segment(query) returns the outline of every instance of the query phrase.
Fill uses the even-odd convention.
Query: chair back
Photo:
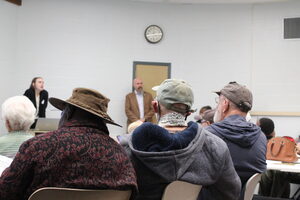
[[[261,173],[257,173],[253,175],[248,179],[248,181],[246,182],[244,194],[244,198],[242,199],[247,200],[252,200],[253,196],[256,186],[260,180],[262,175]]]
[[[131,195],[131,191],[111,190],[101,190],[81,189],[65,188],[49,187],[45,187],[39,189],[32,193],[28,200],[82,200],[129,200]]]
[[[197,200],[197,198],[201,189],[202,186],[200,185],[192,184],[187,182],[181,181],[174,181],[167,186],[162,197],[162,200]]]

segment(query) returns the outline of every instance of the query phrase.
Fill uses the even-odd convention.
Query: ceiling
[[[144,2],[162,3],[166,3],[183,4],[222,4],[239,3],[247,3],[245,4],[260,3],[276,2],[293,1],[291,0],[133,0],[131,1]]]

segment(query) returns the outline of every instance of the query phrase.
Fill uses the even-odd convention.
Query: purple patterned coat
[[[89,122],[79,122],[74,120],[64,124],[60,129],[37,136],[24,142],[21,146],[17,154],[10,167],[5,170],[0,178],[0,200],[27,200],[31,193],[40,188],[48,186],[76,188],[103,189],[121,189],[119,190],[131,189],[135,192],[137,188],[135,172],[129,159],[121,146],[109,137],[107,129],[98,126]]]

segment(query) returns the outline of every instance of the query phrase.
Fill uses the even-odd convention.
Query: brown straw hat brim
[[[116,123],[105,113],[100,111],[98,112],[92,110],[88,108],[83,105],[79,105],[79,104],[75,102],[65,101],[57,98],[51,97],[50,99],[49,97],[49,102],[55,107],[60,110],[63,110],[65,108],[66,104],[69,104],[77,107],[86,111],[99,117],[105,121],[107,123],[121,127],[123,127],[122,126]]]

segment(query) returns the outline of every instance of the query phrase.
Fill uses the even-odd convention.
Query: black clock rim
[[[148,42],[153,44],[158,43],[161,41],[164,35],[162,28],[160,26],[153,24],[152,24],[147,27],[146,28],[144,32],[144,36],[147,41]],[[160,29],[160,30],[162,34],[161,38],[157,41],[154,42],[149,40],[146,35],[147,30],[151,27],[154,26]]]

